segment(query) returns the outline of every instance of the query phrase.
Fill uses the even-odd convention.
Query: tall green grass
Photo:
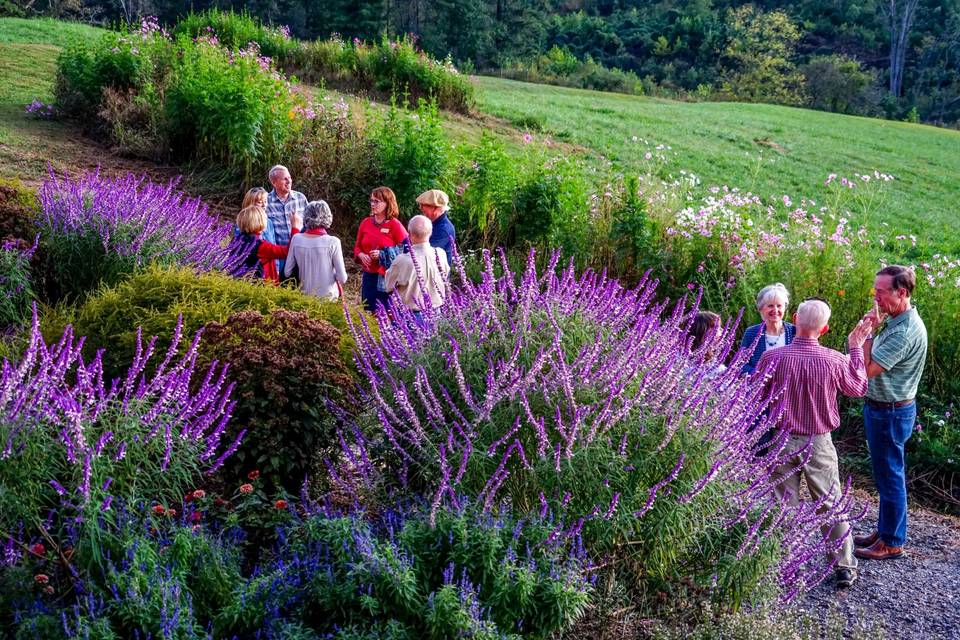
[[[869,220],[855,220],[874,228],[886,222],[895,230],[916,234],[930,250],[960,251],[960,236],[955,229],[957,203],[960,199],[960,132],[925,126],[768,105],[729,103],[688,103],[539,85],[486,77],[479,78],[478,107],[483,111],[583,148],[599,164],[604,157],[622,171],[642,173],[646,164],[644,140],[669,146],[667,169],[676,174],[682,169],[694,172],[705,183],[750,189],[763,196],[791,195],[825,199],[829,192],[823,184],[829,173],[849,175],[877,170],[896,176],[883,207],[875,211]]]

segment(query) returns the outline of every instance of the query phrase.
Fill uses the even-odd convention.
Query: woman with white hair
[[[285,266],[285,274],[288,278],[297,271],[302,293],[335,300],[340,296],[341,286],[347,279],[340,239],[328,234],[328,230],[332,223],[332,213],[327,203],[321,200],[309,202],[303,212],[303,232],[292,238]]]
[[[752,349],[751,356],[747,364],[743,368],[744,373],[753,373],[763,353],[790,344],[793,340],[795,333],[794,325],[784,320],[789,304],[789,293],[784,285],[780,283],[774,283],[761,289],[757,297],[757,308],[763,322],[747,328],[741,342],[741,349]]]

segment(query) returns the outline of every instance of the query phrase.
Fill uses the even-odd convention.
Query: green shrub
[[[269,58],[263,57],[258,43],[230,50],[223,48],[215,36],[203,34],[194,40],[184,33],[172,41],[156,23],[145,21],[139,30],[131,33],[107,33],[94,42],[75,42],[64,49],[59,57],[56,87],[57,104],[62,112],[139,153],[151,153],[158,159],[197,160],[216,163],[248,180],[282,158],[289,142],[301,124],[305,100],[290,89],[290,83],[275,71]]]
[[[4,330],[24,324],[30,318],[32,305],[35,299],[30,277],[30,264],[36,246],[17,239],[7,239],[0,244],[0,329]]]
[[[296,50],[291,52],[283,64],[287,71],[294,72],[307,81],[316,83],[323,81],[335,87],[354,92],[364,91],[396,99],[405,94],[416,106],[425,101],[435,102],[440,108],[465,113],[469,112],[474,103],[474,87],[467,78],[459,73],[450,60],[438,61],[417,50],[413,39],[405,36],[396,41],[384,36],[378,41],[368,44],[355,40],[349,44],[337,39],[304,43]]]
[[[354,342],[349,333],[341,304],[323,301],[318,298],[301,294],[298,290],[272,286],[264,282],[233,278],[218,272],[197,274],[189,269],[167,268],[152,266],[115,286],[102,289],[77,309],[74,325],[78,335],[87,336],[87,349],[110,347],[104,359],[108,370],[116,374],[125,363],[129,362],[136,350],[138,327],[142,327],[143,335],[170,336],[179,316],[183,318],[184,332],[191,333],[211,322],[225,323],[233,313],[251,310],[266,314],[278,309],[305,312],[312,320],[324,320],[340,330],[339,353],[344,362],[350,362]],[[56,333],[56,327],[48,326],[44,332]]]
[[[412,214],[416,212],[415,198],[425,190],[446,187],[450,155],[450,145],[442,126],[435,103],[421,104],[413,113],[400,107],[394,102],[385,114],[371,112],[370,136],[375,141],[380,172],[384,183],[390,186],[396,194],[401,211]]]
[[[266,26],[258,19],[253,17],[245,10],[238,12],[209,9],[204,12],[196,13],[191,10],[189,14],[178,21],[173,30],[173,36],[184,35],[192,39],[214,35],[221,45],[231,50],[245,49],[250,43],[256,43],[262,55],[272,58],[283,58],[299,45],[290,39],[288,31],[283,28],[273,28]]]
[[[202,39],[194,43],[182,36],[176,42],[183,58],[176,67],[165,90],[164,110],[170,144],[180,158],[213,162],[237,172],[248,179],[281,159],[286,144],[299,126],[298,107],[302,107],[301,101],[288,88],[284,80],[252,49],[230,52]]]
[[[328,402],[344,410],[349,410],[355,382],[340,353],[341,332],[325,321],[311,319],[307,313],[277,309],[266,316],[254,310],[234,313],[223,324],[215,322],[206,324],[201,350],[203,362],[215,361],[229,365],[228,377],[236,384],[233,396],[236,402],[228,432],[233,438],[243,429],[246,433],[239,449],[226,463],[225,474],[230,477],[256,468],[269,480],[292,492],[298,492],[306,475],[338,447],[336,436],[337,419]]]
[[[39,207],[35,190],[25,188],[18,180],[10,180],[0,179],[0,239],[10,237],[32,242],[39,230],[38,221]]]

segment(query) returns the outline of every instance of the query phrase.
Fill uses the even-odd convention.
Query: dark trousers
[[[375,273],[362,272],[361,297],[365,311],[374,312],[378,303],[386,310],[389,310],[390,300],[389,293],[378,291],[378,283],[379,275]]]

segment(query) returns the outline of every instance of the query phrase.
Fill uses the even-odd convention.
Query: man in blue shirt
[[[446,193],[438,189],[431,189],[418,196],[416,201],[422,213],[432,221],[433,229],[429,242],[431,247],[443,249],[452,265],[453,259],[453,248],[455,244],[455,229],[447,214],[449,198]]]

